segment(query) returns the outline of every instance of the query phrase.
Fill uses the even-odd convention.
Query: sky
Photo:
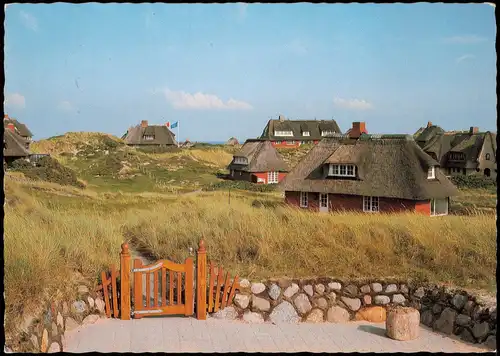
[[[5,65],[4,112],[28,125],[36,140],[75,131],[104,132],[120,136],[144,119],[154,124],[179,122],[179,139],[195,141],[224,141],[233,136],[241,140],[260,136],[268,120],[281,114],[290,119],[335,119],[343,132],[349,129],[354,121],[364,121],[370,133],[413,133],[430,121],[448,130],[466,130],[476,125],[482,130],[496,131],[496,24],[493,6],[486,4],[201,4],[57,4],[13,4],[6,7],[5,32]]]

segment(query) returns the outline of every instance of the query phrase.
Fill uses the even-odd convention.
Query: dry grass
[[[183,150],[178,152],[155,154],[149,154],[148,156],[155,160],[162,161],[169,161],[173,157],[179,157],[177,158],[187,157],[195,161],[205,163],[213,167],[224,169],[232,160],[232,154],[225,149],[221,148],[199,149],[193,148],[195,149]]]

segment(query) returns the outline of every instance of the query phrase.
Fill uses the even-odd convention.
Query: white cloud
[[[164,92],[167,101],[176,109],[193,109],[204,110],[215,109],[238,110],[249,110],[254,108],[251,105],[245,102],[237,100],[231,98],[225,102],[215,95],[198,92],[194,94],[187,93],[183,91],[173,91],[167,88]]]
[[[459,36],[454,36],[445,38],[444,40],[446,43],[457,44],[472,44],[479,43],[487,41],[487,38],[478,36],[476,35],[463,35]]]
[[[8,94],[6,95],[4,103],[6,107],[22,109],[25,108],[25,97],[22,95],[18,93],[11,93],[13,94]]]
[[[340,108],[354,110],[368,110],[373,108],[372,104],[364,100],[360,99],[345,99],[337,97],[333,99],[334,105]]]
[[[20,14],[21,20],[25,27],[34,31],[38,31],[38,22],[36,18],[32,15],[23,11],[20,11]]]
[[[476,58],[476,56],[471,54],[466,54],[462,56],[461,56],[456,59],[456,63],[459,63],[463,61],[472,59]]]
[[[306,46],[301,40],[297,39],[296,39],[285,45],[286,49],[294,54],[299,55],[303,55],[307,54],[308,50]]]
[[[67,112],[71,112],[75,110],[75,107],[68,101],[62,101],[57,105],[57,109],[63,111]]]

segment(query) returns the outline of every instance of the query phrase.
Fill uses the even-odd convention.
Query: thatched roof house
[[[244,180],[256,183],[262,183],[266,184],[277,183],[283,179],[289,170],[288,166],[281,156],[268,140],[251,139],[246,141],[240,150],[233,156],[233,160],[227,167],[230,172],[230,176],[236,180]]]
[[[3,151],[4,157],[9,157],[16,158],[27,157],[31,154],[29,151],[29,143],[25,139],[15,132],[8,129],[4,130],[4,147]]]
[[[286,201],[290,204],[322,211],[339,210],[379,211],[383,212],[394,211],[419,211],[431,215],[448,214],[448,197],[455,195],[457,191],[454,185],[437,169],[439,163],[423,152],[410,135],[374,135],[362,134],[357,137],[346,135],[333,135],[324,139],[308,153],[280,184],[281,189],[285,191]]]
[[[7,114],[4,114],[4,128],[5,130],[9,129],[13,131],[23,138],[28,141],[31,141],[33,135],[26,125],[21,123],[15,119],[14,118],[10,118]]]
[[[239,141],[234,137],[231,137],[226,143],[226,145],[232,145],[230,146],[239,145]]]
[[[430,122],[427,127],[418,134],[415,139],[419,146],[428,154],[439,162],[444,173],[448,175],[460,175],[481,174],[490,177],[496,178],[496,134],[488,131],[480,133],[478,127],[472,127],[467,131],[457,131],[447,132],[438,126],[434,126]]]
[[[177,146],[177,143],[175,139],[175,134],[165,125],[149,125],[147,120],[142,120],[140,125],[131,128],[121,137],[127,145],[138,146]]]
[[[269,120],[260,138],[270,140],[275,147],[299,147],[301,144],[312,143],[316,144],[325,136],[336,133],[341,133],[340,129],[335,120],[288,120],[282,115],[280,115],[278,120]]]

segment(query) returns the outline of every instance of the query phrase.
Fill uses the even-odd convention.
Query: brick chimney
[[[427,129],[428,128],[432,126],[432,122],[430,121],[428,121],[427,125]]]
[[[15,127],[13,123],[8,123],[7,128],[13,132],[14,134],[15,132]]]
[[[360,137],[362,133],[368,134],[367,133],[366,126],[365,122],[353,122],[352,127],[350,130],[349,135],[350,138],[356,138],[356,139]]]
[[[170,122],[166,122],[165,125],[166,127],[170,127]]]
[[[469,133],[471,134],[475,134],[478,133],[479,129],[478,127],[470,127]]]
[[[141,123],[141,127],[144,128],[148,127],[148,121],[146,120],[142,120]]]

